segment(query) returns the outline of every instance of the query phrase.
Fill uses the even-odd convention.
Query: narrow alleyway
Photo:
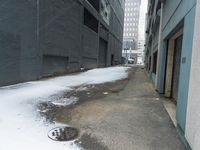
[[[79,140],[77,142],[80,146],[87,150],[160,150],[183,150],[185,149],[172,122],[159,97],[155,91],[143,68],[139,67],[133,67],[130,71],[129,79],[122,80],[115,83],[110,83],[99,85],[87,86],[87,91],[75,92],[73,93],[80,98],[79,102],[74,105],[57,110],[54,110],[53,113],[49,113],[48,115],[60,123],[64,123],[76,127],[80,130]]]

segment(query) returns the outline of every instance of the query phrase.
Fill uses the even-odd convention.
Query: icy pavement
[[[77,150],[82,149],[73,143],[75,142],[54,142],[47,138],[47,134],[49,130],[56,126],[61,126],[56,123],[50,123],[45,120],[45,118],[41,117],[37,110],[37,104],[43,102],[51,100],[50,96],[62,94],[67,91],[73,90],[74,87],[82,85],[95,84],[99,84],[107,82],[113,82],[122,79],[127,78],[128,74],[127,70],[130,69],[127,67],[109,67],[111,68],[95,69],[86,72],[75,75],[71,75],[54,78],[48,80],[40,81],[29,82],[0,88],[0,98],[1,102],[0,109],[0,127],[1,131],[0,142],[0,150],[47,150]],[[70,105],[71,103],[75,103],[78,99],[74,98],[73,100],[69,99],[58,100],[58,101],[52,100],[52,104],[61,106],[66,105]]]

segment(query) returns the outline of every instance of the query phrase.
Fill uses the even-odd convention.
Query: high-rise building
[[[123,45],[123,49],[131,49],[133,50],[138,48],[139,29],[139,25],[140,9],[141,0],[126,0],[125,5],[125,11],[124,28],[124,36]]]

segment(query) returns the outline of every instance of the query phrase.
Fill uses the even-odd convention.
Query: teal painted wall
[[[166,48],[167,40],[173,32],[173,31],[177,26],[191,10],[192,9],[193,9],[196,4],[196,0],[180,0],[177,2],[178,1],[167,0],[164,6],[164,10],[163,21],[164,19],[163,23],[162,32],[162,36],[163,42],[162,40],[160,56],[161,57],[160,68],[159,67],[160,72],[158,74],[158,79],[159,89],[158,89],[160,93],[164,93],[165,76],[165,72],[166,54]],[[170,15],[172,16],[167,16]],[[174,7],[171,7],[172,6]]]
[[[159,91],[160,94],[164,94],[165,79],[166,63],[167,59],[166,61],[167,57],[167,41],[165,40],[163,40],[161,44],[162,52],[161,50],[160,58],[161,62],[160,60],[160,67],[159,69],[160,71],[158,75],[159,75],[158,79]]]
[[[179,125],[184,132],[185,130],[186,117],[187,105],[188,97],[189,81],[190,77],[191,59],[192,55],[193,39],[194,31],[195,13],[195,6],[186,16],[184,21],[183,42],[182,49],[182,53],[181,57],[186,59],[186,62],[184,63],[182,62],[181,64],[179,82],[179,88],[177,106],[177,120]]]
[[[167,0],[164,6],[164,12],[162,34],[162,39],[160,57],[160,66],[158,76],[159,91],[162,95],[164,93],[165,79],[166,58],[167,44],[167,40],[174,32],[177,28],[178,25],[184,20],[183,24],[184,26],[183,46],[182,53],[182,58],[186,57],[186,62],[182,64],[181,63],[180,74],[179,89],[178,93],[177,112],[177,120],[180,127],[184,132],[185,130],[186,115],[187,107],[188,94],[189,82],[190,68],[191,64],[192,46],[193,41],[194,25],[195,12],[196,0],[185,0],[173,1]]]

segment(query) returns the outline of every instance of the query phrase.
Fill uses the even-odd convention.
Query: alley
[[[6,0],[1,2],[0,13],[0,98],[1,102],[0,107],[0,150],[200,150],[200,63],[200,0],[63,0],[28,0],[16,1]]]
[[[77,128],[81,131],[77,142],[77,144],[81,147],[87,150],[164,150],[183,150],[185,149],[183,144],[179,138],[177,131],[172,122],[159,97],[155,91],[143,68],[141,67],[133,67],[130,71],[128,79],[122,80],[115,83],[107,83],[99,85],[87,86],[87,91],[77,92],[73,93],[81,99],[74,105],[60,109],[54,109],[52,113],[48,113],[49,117],[57,122],[63,123]]]

